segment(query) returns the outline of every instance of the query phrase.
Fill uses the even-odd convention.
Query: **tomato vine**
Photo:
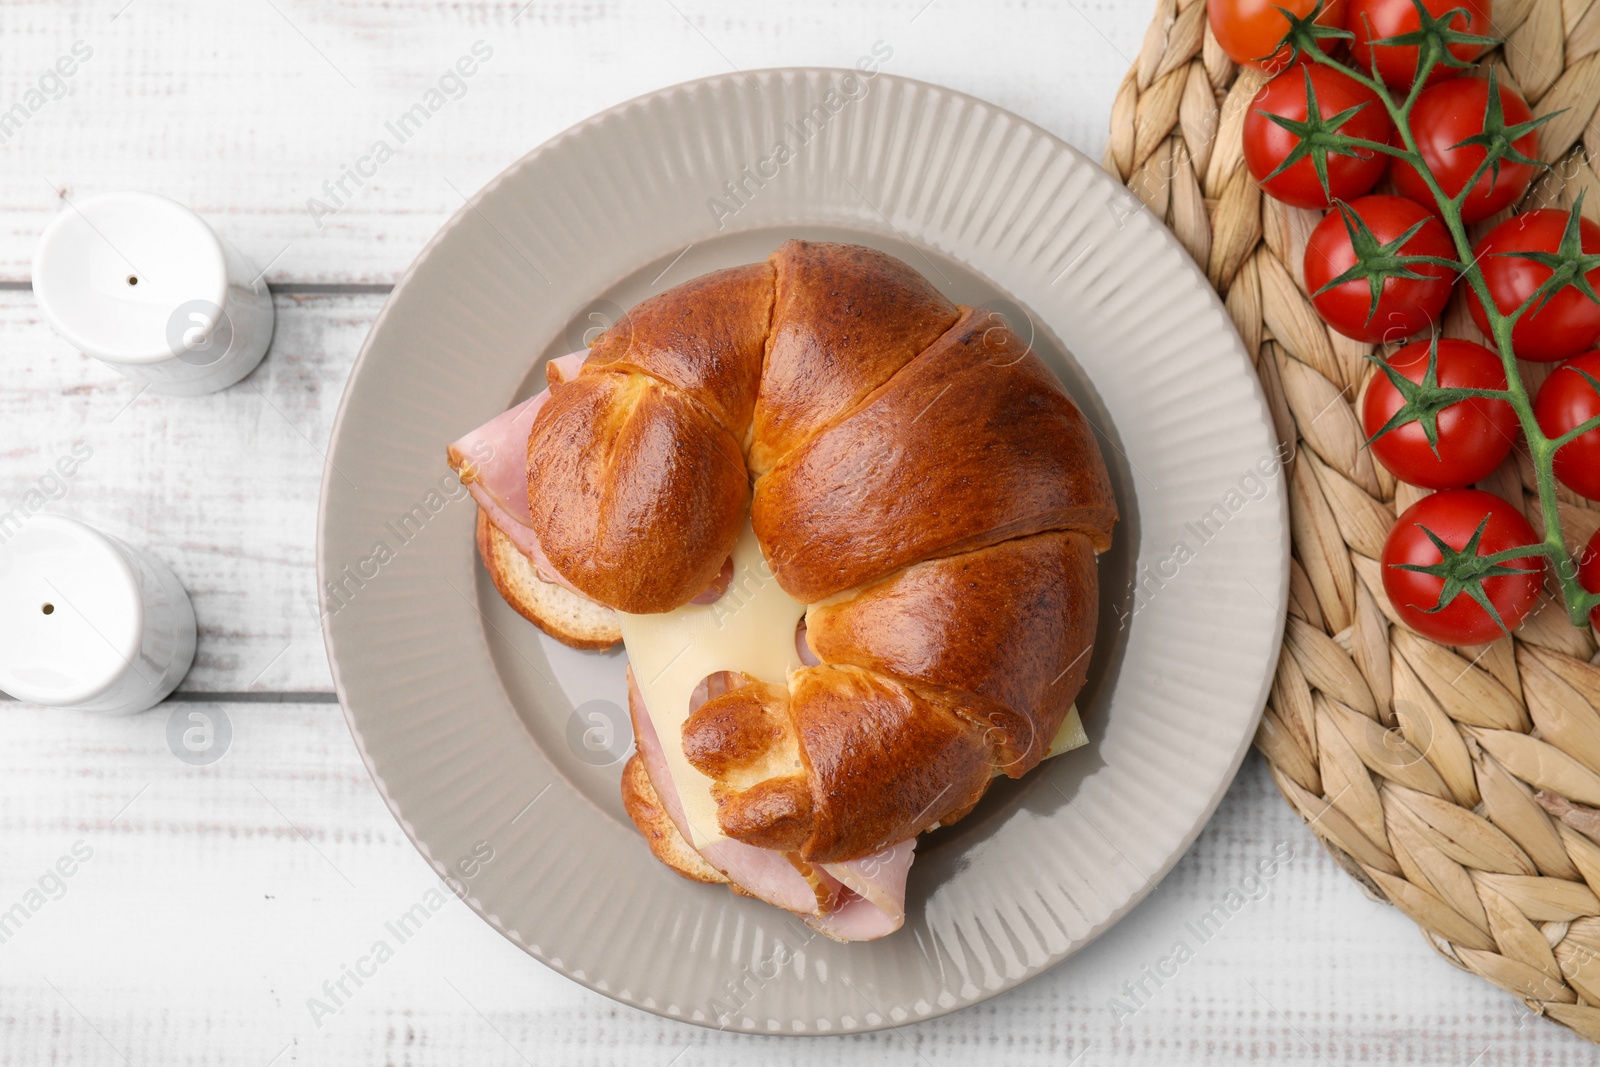
[[[1328,67],[1370,89],[1391,116],[1401,144],[1383,143],[1318,128],[1317,149],[1327,153],[1378,152],[1406,162],[1422,177],[1460,258],[1447,264],[1464,278],[1481,304],[1506,374],[1506,389],[1440,389],[1435,385],[1407,389],[1408,408],[1419,414],[1471,396],[1504,400],[1513,407],[1523,430],[1535,475],[1543,525],[1543,540],[1469,563],[1457,552],[1446,553],[1441,565],[1451,573],[1445,588],[1452,598],[1460,592],[1481,600],[1481,579],[1506,560],[1535,555],[1550,560],[1570,619],[1575,626],[1586,626],[1590,612],[1600,605],[1600,593],[1587,591],[1579,581],[1579,565],[1562,532],[1553,461],[1559,447],[1600,426],[1600,415],[1553,439],[1543,434],[1519,371],[1512,330],[1521,319],[1569,285],[1599,305],[1600,297],[1587,281],[1586,273],[1600,266],[1600,255],[1585,254],[1578,239],[1582,195],[1570,213],[1566,236],[1556,253],[1510,252],[1500,254],[1538,262],[1551,270],[1551,276],[1510,313],[1499,310],[1469,241],[1462,206],[1485,174],[1498,175],[1502,162],[1548,165],[1519,153],[1514,143],[1554,118],[1558,112],[1507,126],[1492,66],[1483,132],[1460,143],[1480,146],[1486,154],[1470,178],[1453,197],[1445,192],[1420,151],[1411,123],[1411,113],[1436,66],[1471,66],[1452,51],[1451,45],[1485,49],[1503,42],[1454,29],[1454,22],[1468,23],[1469,14],[1461,7],[1434,17],[1420,0],[1412,0],[1421,20],[1418,30],[1376,40],[1373,45],[1417,47],[1418,65],[1412,84],[1400,99],[1379,76],[1376,60],[1367,73],[1324,51],[1324,44],[1354,38],[1350,30],[1317,23],[1322,4],[1303,17],[1280,7],[1290,26],[1280,45],[1289,49],[1292,63],[1301,59]],[[1585,375],[1598,390],[1600,383]]]

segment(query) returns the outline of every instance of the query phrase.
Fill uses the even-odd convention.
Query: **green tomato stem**
[[[1408,161],[1429,188],[1461,259],[1457,266],[1482,305],[1507,378],[1508,389],[1494,393],[1511,404],[1523,429],[1534,469],[1544,529],[1544,541],[1500,554],[1507,558],[1534,555],[1550,558],[1571,623],[1579,629],[1587,625],[1589,611],[1600,604],[1600,593],[1588,593],[1577,580],[1577,564],[1562,532],[1553,459],[1558,446],[1567,440],[1552,441],[1539,428],[1513,348],[1513,327],[1528,308],[1527,301],[1510,315],[1502,314],[1492,297],[1462,219],[1462,207],[1481,174],[1454,196],[1447,196],[1421,154],[1410,123],[1410,116],[1428,76],[1440,60],[1427,48],[1412,87],[1403,102],[1397,102],[1382,81],[1336,59],[1316,46],[1306,51],[1312,60],[1347,76],[1375,93],[1389,114],[1403,143],[1403,148],[1388,146],[1386,154]]]

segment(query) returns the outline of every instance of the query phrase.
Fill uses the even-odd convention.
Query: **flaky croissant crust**
[[[997,315],[952,304],[904,262],[862,246],[789,241],[764,262],[707,274],[640,303],[596,340],[578,376],[554,385],[530,436],[528,470],[534,529],[551,564],[580,591],[601,603],[633,614],[673,610],[709,586],[733,548],[747,512],[778,583],[808,608],[807,640],[820,663],[795,673],[787,687],[751,682],[709,700],[685,723],[683,742],[689,760],[715,780],[723,832],[820,863],[858,858],[966,814],[998,772],[1019,777],[1042,758],[1084,681],[1098,613],[1095,553],[1108,548],[1117,510],[1093,431],[1050,371]]]

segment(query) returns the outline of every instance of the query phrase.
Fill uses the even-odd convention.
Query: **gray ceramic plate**
[[[1277,652],[1287,587],[1288,522],[1274,433],[1250,363],[1212,290],[1166,230],[1090,160],[1017,116],[951,90],[881,74],[804,68],[724,76],[666,89],[597,115],[527,155],[484,188],[425,248],[383,310],[353,371],[335,428],[323,485],[318,557],[329,659],[354,738],[386,802],[419,849],[485,919],[541,961],[612,998],[675,1018],[741,1030],[796,1033],[861,1031],[942,1014],[997,994],[1066,959],[1124,915],[1180,857],[1219,801],[1251,738]],[[1080,702],[1091,743],[1017,782],[1001,780],[970,818],[924,839],[911,874],[906,928],[881,942],[835,945],[776,908],[680,879],[655,861],[621,810],[617,780],[629,744],[622,653],[578,654],[544,637],[501,602],[474,558],[473,509],[444,467],[444,445],[543,384],[543,360],[582,346],[585,334],[640,298],[714,268],[761,258],[789,236],[871,243],[907,260],[957,301],[999,309],[1055,369],[1101,433],[1123,517],[1102,566],[1103,610],[1089,683]]]

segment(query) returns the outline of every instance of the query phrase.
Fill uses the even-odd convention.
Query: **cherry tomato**
[[[1580,557],[1580,564],[1577,576],[1580,584],[1585,590],[1592,593],[1600,592],[1600,530],[1596,531]],[[1590,611],[1590,624],[1600,628],[1600,605]]]
[[[1265,84],[1252,101],[1243,126],[1244,157],[1248,168],[1266,193],[1283,202],[1302,208],[1326,209],[1331,203],[1316,172],[1312,155],[1304,155],[1277,174],[1273,174],[1302,144],[1303,137],[1273,121],[1269,115],[1304,124],[1308,115],[1307,76],[1316,99],[1318,115],[1324,122],[1351,108],[1361,108],[1338,127],[1338,132],[1372,141],[1387,142],[1393,133],[1393,123],[1375,93],[1340,72],[1314,64],[1299,64]],[[1313,146],[1309,151],[1324,155],[1332,198],[1348,200],[1368,192],[1387,170],[1388,156],[1372,150],[1349,156]]]
[[[1420,17],[1413,0],[1349,0],[1345,27],[1355,35],[1351,45],[1354,65],[1364,72],[1371,70],[1375,53],[1379,77],[1390,86],[1407,90],[1414,83],[1419,54],[1417,45],[1373,45],[1375,40],[1411,33],[1420,29]],[[1447,23],[1451,29],[1476,36],[1490,36],[1491,0],[1421,0],[1431,16],[1439,20],[1452,11],[1464,11],[1467,17],[1457,14]],[[1431,85],[1460,75],[1463,69],[1438,63],[1425,83]],[[1453,44],[1449,51],[1459,59],[1472,62],[1482,54],[1484,48],[1465,44]]]
[[[1518,557],[1491,567],[1480,558],[1540,541],[1528,521],[1515,507],[1493,494],[1473,489],[1448,489],[1425,497],[1401,514],[1386,540],[1382,553],[1384,588],[1398,616],[1413,630],[1438,642],[1455,645],[1487,643],[1516,628],[1536,603],[1543,573],[1543,556]],[[1467,573],[1478,572],[1483,592],[1500,617],[1499,623],[1463,588],[1442,607],[1436,610],[1446,585],[1444,577],[1403,568],[1407,566],[1436,567],[1444,556],[1424,531],[1424,527],[1451,548],[1455,566]],[[1476,536],[1477,542],[1472,551],[1466,551]]]
[[[1360,198],[1326,215],[1311,233],[1304,256],[1304,274],[1314,307],[1329,326],[1348,337],[1371,343],[1402,341],[1437,322],[1450,296],[1454,273],[1450,268],[1435,264],[1415,264],[1408,267],[1424,278],[1388,277],[1382,280],[1381,294],[1374,308],[1368,279],[1350,279],[1324,292],[1320,290],[1358,264],[1354,241],[1366,241],[1360,227],[1364,225],[1377,245],[1390,246],[1420,222],[1421,228],[1396,250],[1400,255],[1454,258],[1456,252],[1442,223],[1419,205],[1402,197],[1378,195]]]
[[[1441,408],[1434,407],[1422,396],[1411,406],[1387,374],[1380,370],[1369,387],[1363,403],[1363,424],[1374,454],[1398,479],[1429,489],[1461,488],[1488,476],[1505,459],[1519,431],[1517,414],[1507,400],[1470,397]],[[1433,384],[1446,388],[1506,389],[1507,383],[1500,357],[1480,344],[1462,340],[1443,339],[1438,342]],[[1429,367],[1431,343],[1418,341],[1397,351],[1385,361],[1411,383],[1423,383]],[[1375,436],[1405,406],[1424,420],[1407,422],[1379,436]],[[1435,423],[1437,454],[1428,439],[1424,424],[1431,418]]]
[[[1280,7],[1302,18],[1316,9],[1318,0],[1207,0],[1209,24],[1219,45],[1234,61],[1277,73],[1289,65],[1290,48],[1278,48],[1290,26]],[[1341,28],[1345,22],[1347,0],[1329,0],[1318,15],[1317,23]]]
[[[1463,189],[1487,155],[1483,145],[1454,146],[1484,132],[1489,82],[1471,76],[1444,81],[1421,92],[1411,112],[1411,127],[1421,155],[1446,195],[1453,197]],[[1536,167],[1503,158],[1497,176],[1486,170],[1462,205],[1462,217],[1467,224],[1486,218],[1514,204],[1526,191],[1536,173]],[[1431,208],[1435,201],[1424,180],[1410,163],[1397,158],[1390,169],[1397,192]],[[1505,126],[1509,127],[1530,121],[1533,116],[1526,102],[1517,91],[1500,84],[1499,93]],[[1530,159],[1538,159],[1538,133],[1530,132],[1512,143],[1515,151]],[[1392,143],[1401,144],[1398,131]]]
[[[1514,311],[1552,275],[1550,267],[1505,253],[1524,251],[1554,253],[1559,249],[1569,220],[1568,212],[1545,208],[1518,215],[1496,226],[1477,246],[1476,257],[1495,305],[1503,315]],[[1591,348],[1600,336],[1600,308],[1575,287],[1569,286],[1556,292],[1544,305],[1525,314],[1513,328],[1512,344],[1519,359],[1548,362],[1564,359]],[[1600,225],[1583,218],[1578,231],[1583,254],[1600,253]],[[1488,319],[1475,292],[1469,291],[1468,304],[1473,318],[1482,332],[1489,333]],[[1585,275],[1591,286],[1600,286],[1600,267]]]
[[[1559,437],[1600,414],[1600,394],[1578,371],[1584,372],[1600,382],[1600,351],[1590,351],[1576,357],[1555,370],[1541,387],[1535,400],[1534,411],[1540,428],[1548,438]],[[1600,428],[1584,433],[1561,448],[1554,457],[1553,466],[1555,475],[1562,484],[1585,497],[1600,499]]]

